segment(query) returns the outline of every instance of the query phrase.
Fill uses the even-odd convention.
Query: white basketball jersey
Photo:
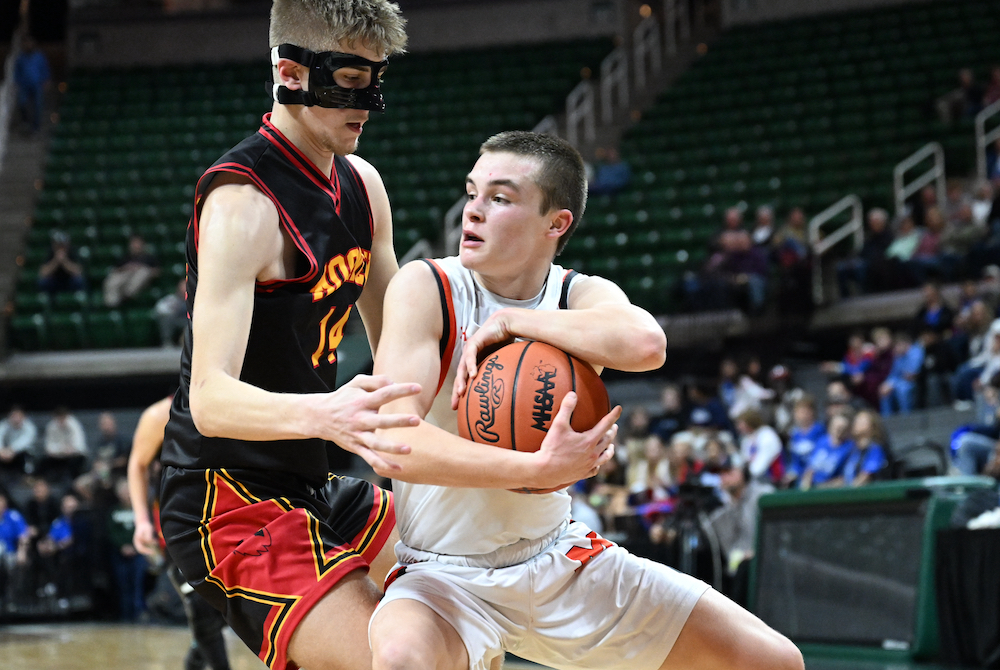
[[[393,482],[397,523],[402,542],[412,548],[437,554],[460,555],[486,554],[524,539],[536,539],[546,535],[570,516],[570,497],[566,491],[538,495],[516,493],[503,490],[441,487],[397,481]],[[477,283],[471,271],[463,267],[457,256],[427,262],[437,277],[441,296],[444,324],[441,346],[442,368],[438,393],[426,420],[451,433],[457,433],[457,414],[450,406],[451,390],[465,341],[495,312],[507,307],[552,310],[565,306],[572,283],[583,276],[553,264],[539,294],[530,300],[511,300],[491,293]]]

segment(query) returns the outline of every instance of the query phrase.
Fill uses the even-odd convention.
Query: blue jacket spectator
[[[829,485],[842,476],[844,464],[854,447],[853,442],[847,438],[851,422],[844,414],[835,414],[829,421],[827,431],[818,441],[810,459],[807,468],[800,481],[799,487],[803,490],[818,486]]]
[[[30,37],[25,37],[22,46],[22,51],[15,62],[14,73],[14,80],[17,87],[17,102],[19,110],[33,132],[39,132],[41,125],[41,118],[44,107],[44,96],[45,86],[49,80],[51,75],[48,62],[46,56],[39,50]]]
[[[794,424],[789,433],[788,450],[786,459],[785,478],[786,483],[792,484],[798,481],[805,472],[818,441],[824,436],[826,431],[823,425],[815,419],[817,412],[814,400],[807,395],[796,402],[793,411]]]
[[[866,410],[858,413],[853,421],[852,432],[855,446],[845,462],[843,470],[843,481],[846,486],[861,486],[881,477],[889,466],[885,442],[885,434],[879,417],[874,412]]]
[[[24,551],[30,536],[29,526],[21,514],[15,510],[9,507],[7,496],[0,492],[0,547],[4,553],[15,554]]]
[[[898,332],[895,338],[893,363],[888,377],[880,388],[880,400],[882,416],[890,416],[897,408],[900,413],[907,414],[914,408],[916,383],[924,362],[924,347],[918,342],[914,342],[911,336],[904,332]]]

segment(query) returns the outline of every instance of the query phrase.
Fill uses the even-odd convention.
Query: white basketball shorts
[[[396,544],[397,566],[390,575],[391,582],[375,614],[394,600],[411,599],[425,604],[456,629],[468,649],[471,670],[487,670],[506,650],[523,658],[561,670],[624,668],[632,670],[657,670],[669,653],[694,607],[709,585],[661,564],[634,556],[597,535],[579,522],[569,522],[541,540],[504,549],[489,555],[491,567],[482,564],[483,557],[461,557],[432,554]]]

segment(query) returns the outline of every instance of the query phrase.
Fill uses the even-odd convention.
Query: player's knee
[[[419,669],[425,667],[433,667],[433,665],[427,665],[429,658],[419,649],[419,645],[403,636],[379,640],[374,644],[372,651],[373,655],[372,670],[398,670]]]

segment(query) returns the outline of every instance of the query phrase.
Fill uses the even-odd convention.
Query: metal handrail
[[[974,119],[976,149],[977,171],[978,177],[982,180],[987,179],[986,149],[990,143],[1000,138],[1000,124],[988,132],[984,130],[986,121],[1000,113],[1000,100],[997,100],[978,113]]]
[[[832,247],[853,234],[855,251],[860,251],[864,240],[863,217],[863,207],[860,198],[853,193],[842,198],[812,218],[808,225],[808,241],[814,257],[813,264],[812,290],[814,303],[818,305],[824,302],[822,258]],[[821,227],[846,209],[852,209],[851,219],[825,237],[821,235]]]
[[[635,86],[640,89],[646,85],[646,74],[647,60],[653,75],[658,74],[662,66],[662,56],[658,24],[654,18],[651,16],[644,19],[636,27],[633,33],[633,54],[635,81]]]
[[[893,171],[893,178],[896,212],[900,216],[905,210],[905,203],[907,198],[932,182],[936,182],[937,199],[939,203],[945,203],[945,161],[943,147],[938,142],[930,142],[896,165]],[[904,182],[905,173],[910,169],[931,156],[935,157],[933,167],[908,183]]]
[[[618,107],[627,107],[629,102],[628,60],[626,48],[622,47],[617,47],[601,62],[600,73],[600,82],[602,113],[602,123],[611,124],[614,118],[613,94],[617,93]]]
[[[578,130],[579,125],[583,123],[583,136],[586,141],[591,142],[595,140],[596,134],[594,91],[594,85],[588,80],[582,80],[569,94],[566,99],[566,138],[572,145],[577,146],[579,137]]]

